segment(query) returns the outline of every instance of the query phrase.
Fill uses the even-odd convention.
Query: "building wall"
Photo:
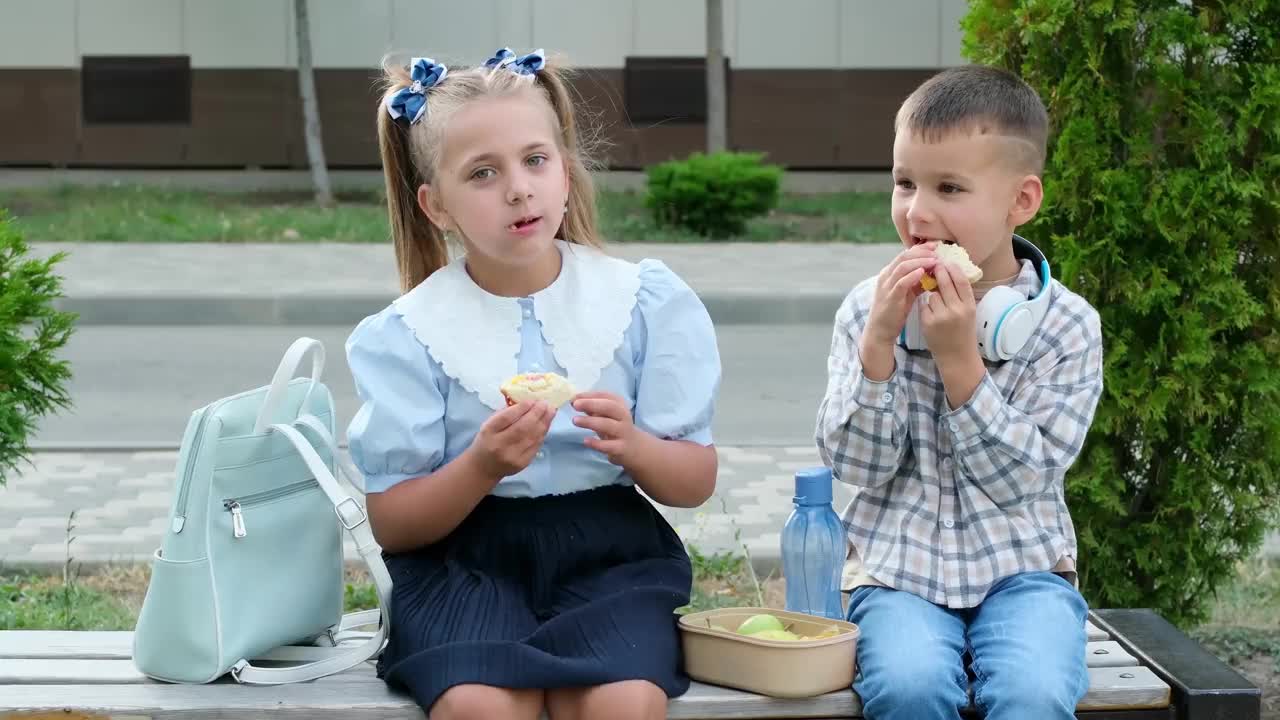
[[[0,0],[0,165],[227,166],[300,167],[305,165],[296,74],[292,0]],[[581,71],[575,83],[602,125],[610,148],[606,159],[613,167],[638,167],[703,148],[705,128],[699,121],[631,122],[625,99],[628,57],[698,57],[705,53],[704,2],[691,0],[310,0],[313,52],[327,154],[333,166],[376,166],[375,124],[377,66],[384,54],[428,55],[445,62],[472,64],[504,44],[521,51],[537,46],[560,55]],[[888,163],[892,113],[911,88],[939,68],[961,63],[959,22],[966,0],[725,0],[725,46],[730,64],[730,143],[734,148],[766,151],[773,160],[794,167],[885,167]],[[170,124],[102,124],[84,120],[83,58],[116,55],[186,56],[190,64],[190,122]]]

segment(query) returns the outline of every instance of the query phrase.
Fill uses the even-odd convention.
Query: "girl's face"
[[[420,189],[419,202],[436,225],[461,235],[469,255],[493,265],[512,268],[530,266],[545,258],[563,221],[570,185],[551,108],[533,89],[523,93],[475,100],[456,110],[443,131],[434,184]]]

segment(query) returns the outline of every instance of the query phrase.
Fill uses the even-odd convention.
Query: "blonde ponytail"
[[[376,121],[384,178],[390,227],[402,293],[411,290],[448,262],[448,250],[442,231],[431,222],[418,206],[417,189],[427,180],[419,175],[413,153],[409,127],[392,118],[379,102]],[[408,73],[402,68],[386,64],[385,93],[389,95],[411,83]]]
[[[589,156],[584,147],[586,140],[580,132],[578,119],[569,89],[565,70],[558,66],[549,64],[536,75],[538,85],[544,88],[561,131],[561,141],[566,161],[570,189],[567,204],[567,211],[560,235],[566,241],[597,247],[603,244],[598,232],[598,216],[593,178],[586,161]]]

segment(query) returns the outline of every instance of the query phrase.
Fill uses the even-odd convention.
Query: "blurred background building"
[[[196,168],[306,168],[292,0],[0,0],[0,166]],[[603,160],[614,169],[637,168],[706,147],[706,14],[703,0],[310,0],[310,20],[317,91],[328,165],[337,169],[378,166],[374,125],[377,67],[384,54],[426,55],[447,63],[478,64],[504,44],[521,53],[540,46],[580,69],[574,88],[586,100],[609,144]],[[961,63],[959,23],[966,0],[724,0],[724,49],[727,65],[728,147],[766,152],[770,160],[793,168],[881,169],[890,165],[891,120],[897,105],[914,86],[940,68]]]

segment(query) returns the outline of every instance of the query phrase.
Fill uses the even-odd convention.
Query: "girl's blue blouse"
[[[518,372],[554,371],[567,376],[579,392],[592,390],[616,393],[630,405],[636,426],[656,436],[711,445],[714,408],[722,373],[714,329],[707,311],[693,290],[659,260],[627,262],[581,246],[560,244],[563,268],[550,287],[525,298],[498,298],[476,287],[465,271],[464,258],[458,258],[384,310],[361,321],[346,342],[347,358],[361,405],[347,430],[351,459],[364,476],[366,492],[381,492],[405,480],[430,474],[460,455],[470,445],[482,423],[502,404],[496,387],[507,377]],[[632,481],[625,471],[582,442],[594,434],[573,424],[574,409],[566,404],[556,414],[542,448],[524,471],[501,480],[492,494],[509,497],[567,493]]]

